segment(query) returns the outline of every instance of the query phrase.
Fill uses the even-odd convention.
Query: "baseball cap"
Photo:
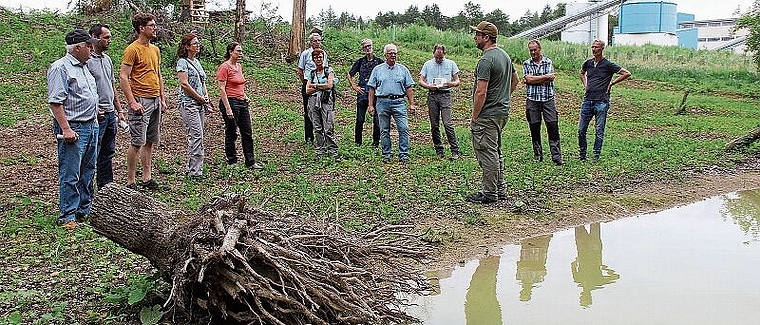
[[[97,43],[101,40],[91,37],[87,32],[81,29],[75,29],[68,33],[65,38],[66,44],[69,45],[77,44],[82,42]]]
[[[471,29],[477,32],[479,32],[492,37],[496,37],[498,34],[498,28],[493,24],[487,21],[482,21],[476,26],[470,26]]]

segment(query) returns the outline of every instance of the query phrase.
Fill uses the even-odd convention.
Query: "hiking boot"
[[[153,179],[152,179],[143,182],[139,185],[149,190],[156,191],[154,190],[159,190],[160,188],[159,184]]]
[[[477,192],[479,193],[474,193],[466,196],[465,200],[472,203],[483,204],[488,204],[496,202],[497,200],[486,197],[482,192]]]
[[[253,164],[247,165],[247,169],[248,167],[249,169],[259,171],[264,169],[264,166],[262,165],[258,162],[254,162]]]
[[[76,229],[77,225],[77,222],[74,220],[70,220],[60,223],[59,223],[61,227],[68,231],[72,231]]]

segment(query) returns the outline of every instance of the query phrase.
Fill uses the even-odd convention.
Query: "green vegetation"
[[[361,56],[358,46],[360,38],[374,38],[378,54],[384,43],[398,43],[401,61],[415,74],[430,56],[434,42],[447,45],[448,57],[458,62],[464,83],[455,93],[455,128],[466,158],[458,161],[438,160],[430,143],[424,91],[417,89],[416,101],[420,108],[411,118],[412,163],[406,166],[395,163],[383,165],[377,151],[366,145],[358,148],[353,144],[354,98],[345,80],[340,81],[337,130],[342,162],[316,160],[313,151],[302,144],[300,85],[294,76],[294,65],[281,62],[279,54],[259,40],[246,40],[244,67],[249,80],[257,154],[267,161],[265,170],[255,173],[239,166],[225,166],[221,146],[209,147],[204,180],[186,180],[183,176],[185,159],[184,134],[177,127],[165,147],[158,148],[156,176],[169,188],[151,195],[173,208],[194,210],[213,196],[230,191],[246,193],[253,204],[270,210],[287,211],[339,222],[349,230],[360,230],[379,223],[419,223],[426,239],[446,246],[459,237],[459,229],[488,226],[515,220],[551,220],[557,211],[592,202],[599,193],[618,191],[640,182],[684,179],[689,172],[710,168],[727,169],[759,153],[758,144],[741,153],[724,154],[723,144],[757,127],[758,74],[749,58],[721,52],[696,51],[659,47],[608,47],[607,55],[633,72],[633,78],[615,88],[602,161],[596,164],[577,161],[576,121],[582,93],[578,72],[581,62],[590,56],[588,46],[548,41],[543,43],[545,54],[553,59],[558,69],[557,87],[563,150],[568,165],[561,167],[533,162],[529,133],[523,114],[522,86],[513,97],[512,116],[503,135],[509,199],[505,206],[483,207],[464,202],[463,196],[479,188],[480,171],[472,151],[467,119],[471,110],[472,75],[479,53],[472,41],[472,34],[416,26],[383,29],[371,26],[365,29],[325,30],[325,44],[338,77],[344,79],[353,60]],[[165,300],[165,287],[157,285],[147,262],[83,227],[70,235],[56,226],[55,148],[51,141],[40,141],[44,154],[34,154],[25,143],[15,144],[14,150],[3,150],[0,163],[3,174],[42,186],[12,186],[4,179],[0,233],[3,253],[0,262],[0,323],[139,323],[138,314],[144,314],[146,323],[155,321],[156,305]],[[94,18],[46,13],[19,14],[0,9],[0,106],[0,132],[10,134],[33,125],[46,138],[50,121],[46,100],[46,67],[64,54],[63,37],[72,26],[112,20],[114,39],[110,52],[117,65],[131,29],[126,13]],[[213,75],[229,36],[229,22],[204,28],[202,64]],[[179,37],[193,26],[172,26],[174,37],[160,40],[167,87],[173,95],[177,86],[173,59]],[[499,39],[499,44],[518,62],[528,58],[525,40]],[[691,90],[686,115],[673,114],[686,89]],[[221,142],[219,130],[208,129],[210,141]],[[287,43],[280,29],[274,36],[279,47]],[[251,36],[270,32],[256,29],[261,24],[248,26]],[[208,83],[213,96],[217,96],[214,83]]]

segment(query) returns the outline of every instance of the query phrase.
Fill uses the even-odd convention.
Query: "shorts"
[[[131,139],[131,145],[138,147],[144,146],[148,141],[156,145],[160,140],[160,126],[161,118],[160,97],[150,98],[135,97],[138,102],[144,106],[144,113],[140,115],[135,114],[129,109],[129,123]]]

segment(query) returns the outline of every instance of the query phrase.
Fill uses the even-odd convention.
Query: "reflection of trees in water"
[[[552,235],[545,235],[526,239],[521,242],[520,258],[517,262],[517,267],[516,280],[520,281],[522,287],[520,293],[520,301],[528,301],[531,299],[532,289],[538,283],[542,282],[547,273],[546,264],[548,249]]]
[[[592,305],[592,300],[591,291],[602,288],[606,285],[613,283],[621,277],[615,271],[602,264],[602,244],[600,232],[600,225],[598,222],[590,225],[590,229],[587,233],[585,226],[579,226],[575,228],[575,241],[578,254],[576,260],[571,263],[571,268],[574,281],[582,288],[579,300],[581,306],[588,307]]]
[[[726,216],[726,212],[731,215],[734,221],[745,233],[750,235],[755,239],[760,238],[760,189],[752,191],[747,191],[739,192],[739,198],[725,198],[725,205],[726,209],[720,213],[725,218]]]
[[[502,324],[502,319],[500,306],[496,294],[497,273],[499,268],[500,256],[489,256],[479,260],[479,264],[472,277],[465,299],[465,313],[466,323],[472,325],[488,325],[493,324],[498,325]]]

